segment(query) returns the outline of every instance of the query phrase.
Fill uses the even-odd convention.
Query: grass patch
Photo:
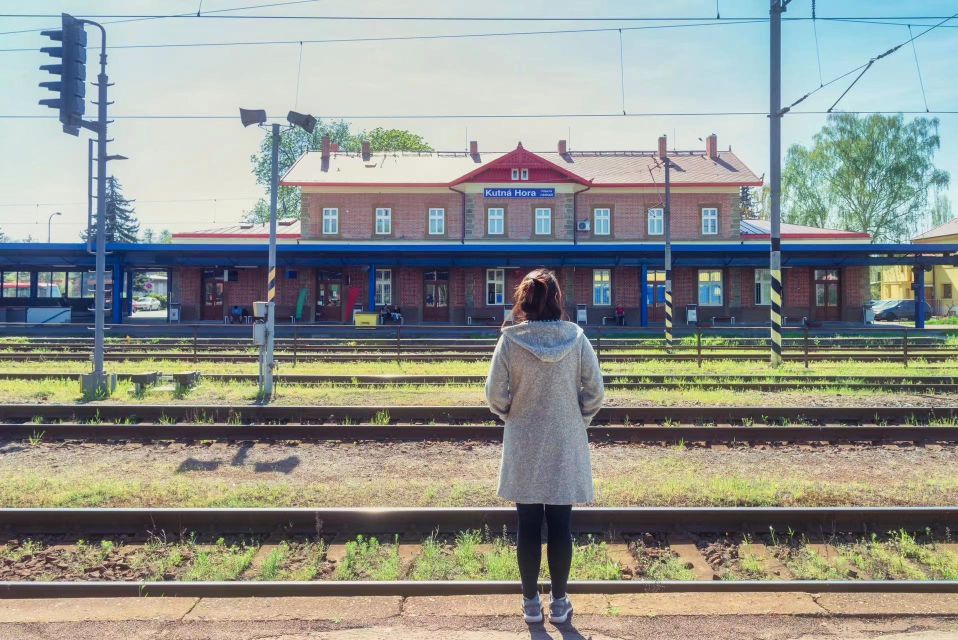
[[[366,538],[361,535],[354,540],[347,543],[343,560],[338,564],[334,573],[334,578],[338,580],[398,580],[402,572],[402,565],[399,553],[398,536],[393,544],[381,544],[378,539],[374,537]]]

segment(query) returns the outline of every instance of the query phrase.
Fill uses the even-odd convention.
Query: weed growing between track
[[[903,376],[926,375],[958,376],[958,360],[939,362],[925,362],[917,358],[909,362],[909,367],[893,362],[863,362],[851,360],[815,361],[806,369],[800,362],[787,362],[777,369],[764,362],[740,362],[725,360],[704,361],[701,368],[694,362],[670,362],[651,358],[638,362],[609,362],[601,364],[605,374],[650,375],[696,375],[703,373],[730,375],[767,375],[771,376],[804,375],[827,375],[857,377],[864,375],[890,375]],[[356,375],[486,375],[489,366],[488,361],[408,362],[399,363],[392,361],[372,362],[359,360],[355,362],[308,362],[295,365],[285,362],[278,363],[277,374]],[[107,362],[107,371],[114,373],[139,373],[157,371],[168,373],[195,371],[212,374],[235,373],[255,374],[258,370],[255,362],[206,361],[192,362],[188,356],[174,359],[162,359],[134,362]],[[89,372],[89,360],[79,359],[75,361],[44,361],[4,362],[4,371],[31,371],[76,374]]]

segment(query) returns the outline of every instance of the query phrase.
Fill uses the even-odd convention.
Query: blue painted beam
[[[367,311],[372,312],[376,310],[376,303],[375,299],[376,293],[376,272],[377,266],[374,264],[369,264],[368,283],[368,296],[367,294],[368,302]]]
[[[647,266],[643,264],[640,268],[640,327],[648,327],[648,285],[647,281],[648,275],[648,270]]]

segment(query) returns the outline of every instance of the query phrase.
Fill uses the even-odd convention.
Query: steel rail
[[[749,384],[811,384],[844,386],[856,384],[871,388],[893,386],[921,388],[930,387],[958,387],[958,376],[906,375],[828,375],[771,373],[767,374],[698,373],[653,374],[607,373],[602,376],[606,385],[625,384],[671,384],[691,386],[702,385]],[[390,374],[359,374],[355,375],[286,373],[277,375],[275,380],[291,384],[385,385],[416,384],[484,384],[486,375]],[[0,380],[13,380],[79,379],[81,372],[39,371],[0,371]],[[195,371],[178,371],[177,374],[196,373],[203,379],[217,381],[256,381],[256,373],[208,373]],[[170,376],[174,373],[156,372],[117,373],[118,379],[127,380],[146,375]]]
[[[393,596],[514,595],[520,592],[519,582],[497,581],[329,581],[148,582],[144,581],[114,582],[0,582],[0,599],[81,598],[154,597],[330,597]],[[575,594],[697,593],[902,593],[947,594],[958,593],[958,581],[843,580],[741,580],[656,581],[638,580],[610,580],[606,581],[569,581],[567,591]],[[540,592],[549,593],[550,583],[540,582]]]
[[[284,351],[276,354],[276,359],[286,362],[383,362],[398,361],[421,362],[454,361],[478,362],[488,360],[491,352],[481,353],[409,353],[404,351],[399,353],[295,353]],[[601,362],[645,362],[650,360],[670,362],[725,361],[752,362],[764,360],[764,354],[759,349],[753,352],[703,353],[700,357],[692,348],[692,353],[676,353],[610,354],[603,351],[599,355]],[[219,362],[256,362],[257,356],[252,353],[206,353],[185,350],[178,352],[165,351],[120,353],[107,351],[105,359],[114,362],[129,362],[176,359],[190,361]],[[850,350],[846,352],[833,351],[828,353],[812,352],[806,355],[795,351],[783,353],[783,359],[791,362],[814,361],[899,362],[906,359],[903,353],[899,351],[890,351],[883,353],[855,353]],[[88,360],[86,352],[66,353],[0,353],[0,362],[27,362],[39,360],[48,361],[82,362]],[[958,360],[958,350],[943,352],[918,352],[910,350],[906,358],[911,361],[942,362]]]
[[[187,531],[226,534],[268,534],[280,531],[288,535],[303,534],[341,535],[401,533],[428,537],[432,532],[453,533],[486,527],[493,531],[514,531],[516,514],[512,507],[472,507],[426,508],[397,507],[393,508],[6,508],[0,509],[0,530],[18,534],[124,534],[139,535],[157,531]],[[576,533],[723,533],[762,534],[786,530],[814,534],[885,532],[891,530],[922,531],[926,528],[943,531],[958,529],[958,507],[587,507],[574,510],[573,526]]]
[[[324,537],[395,534],[423,539],[436,533],[457,533],[466,529],[515,530],[515,510],[500,508],[269,509],[184,509],[168,508],[46,509],[26,508],[0,509],[0,530],[16,536],[39,534],[128,534],[140,536],[163,532],[260,535],[316,535]],[[948,532],[958,526],[958,507],[775,507],[763,508],[655,507],[651,508],[584,508],[574,511],[573,525],[577,534],[596,533],[619,537],[635,533],[758,534],[785,530],[819,537],[896,530]],[[143,581],[37,582],[14,581],[0,582],[0,598],[52,598],[170,596],[221,597],[397,595],[401,596],[504,594],[517,592],[518,582],[498,581],[329,581],[147,582]],[[958,593],[958,581],[880,581],[870,580],[682,581],[613,580],[570,582],[570,593],[785,592],[916,593]]]
[[[147,425],[48,424],[31,423],[19,425],[0,424],[0,441],[38,441],[129,442],[184,441],[268,442],[289,441],[317,442],[322,441],[367,441],[388,442],[459,441],[501,442],[503,434],[503,426],[471,425],[263,425],[245,426],[222,424]],[[958,443],[958,427],[888,426],[724,426],[706,427],[677,425],[668,427],[650,426],[591,426],[587,430],[591,442],[646,444],[673,443],[747,444],[764,443],[865,443],[873,445],[883,443]]]
[[[157,422],[163,421],[240,424],[339,424],[346,419],[359,423],[377,423],[388,420],[389,424],[430,423],[479,423],[496,420],[487,406],[336,406],[288,405],[130,404],[92,403],[88,404],[0,404],[0,422],[32,422],[38,418],[64,421],[96,421],[120,423]],[[764,424],[775,425],[793,422],[811,422],[821,424],[885,424],[889,423],[926,424],[932,420],[953,420],[958,417],[958,407],[835,407],[827,406],[805,407],[715,407],[711,406],[679,407],[605,406],[595,416],[595,424],[648,424],[678,422],[702,424]]]

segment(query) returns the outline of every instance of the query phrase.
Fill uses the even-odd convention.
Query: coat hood
[[[565,321],[539,321],[535,322],[525,322],[502,329],[504,337],[528,351],[544,362],[556,362],[564,358],[576,347],[579,337],[584,331],[576,324]]]

